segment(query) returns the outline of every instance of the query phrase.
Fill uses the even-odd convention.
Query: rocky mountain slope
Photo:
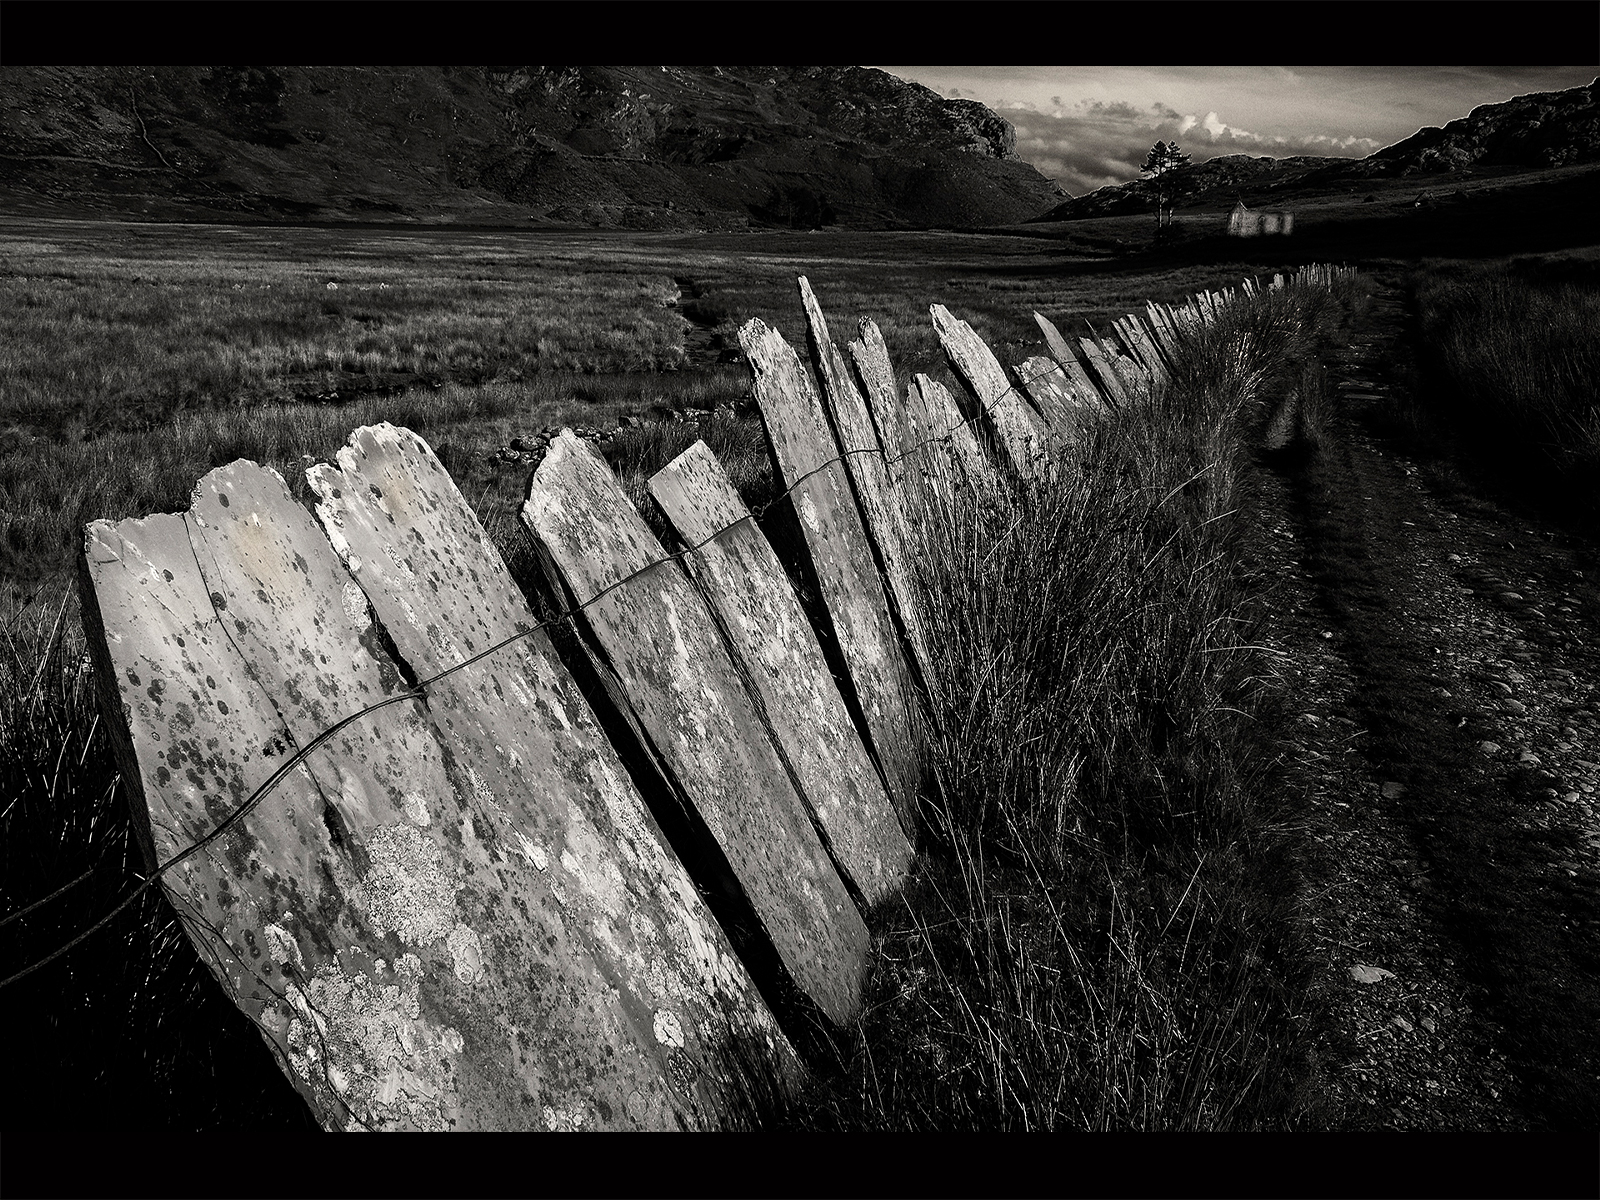
[[[1300,156],[1279,159],[1241,155],[1220,156],[1200,163],[1191,163],[1168,174],[1164,184],[1169,204],[1175,195],[1180,206],[1202,203],[1209,205],[1231,204],[1238,194],[1249,194],[1251,203],[1269,207],[1273,193],[1284,193],[1308,181],[1328,180],[1352,166],[1352,160],[1326,157]],[[1142,179],[1121,185],[1102,187],[1087,195],[1066,201],[1034,219],[1041,221],[1055,221],[1155,211],[1157,188],[1152,180]]]
[[[1017,157],[1011,124],[976,102],[951,100],[877,70],[852,67],[280,67],[12,67],[0,68],[0,205],[38,212],[76,209],[164,218],[193,217],[539,222],[643,228],[715,228],[742,225],[991,225],[1027,220],[1067,194]]]
[[[1176,192],[1180,204],[1230,204],[1242,194],[1254,205],[1270,206],[1275,199],[1318,188],[1369,180],[1490,169],[1536,169],[1600,162],[1600,80],[1589,85],[1557,92],[1536,93],[1473,109],[1469,115],[1439,127],[1429,127],[1364,159],[1305,156],[1281,158],[1230,155],[1188,165],[1170,174],[1165,183],[1169,196]],[[1153,211],[1157,192],[1151,180],[1140,180],[1106,188],[1060,204],[1037,220],[1061,220]]]
[[[1469,115],[1440,127],[1429,127],[1392,146],[1377,151],[1364,161],[1394,173],[1449,171],[1473,167],[1553,167],[1600,161],[1600,77],[1589,85],[1556,92],[1536,93],[1473,109]]]

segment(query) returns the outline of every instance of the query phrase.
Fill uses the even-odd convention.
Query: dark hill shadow
[[[1371,263],[1375,261],[1435,257],[1482,259],[1542,253],[1600,244],[1600,168],[1584,167],[1558,176],[1512,177],[1497,185],[1462,191],[1453,176],[1418,176],[1401,187],[1393,183],[1380,203],[1364,204],[1358,200],[1329,202],[1326,197],[1306,197],[1292,236],[1227,237],[1220,211],[1197,230],[1196,214],[1181,214],[1163,244],[1157,244],[1149,215],[1087,219],[1007,232],[1072,242],[1071,255],[1054,266],[1038,264],[1043,275],[1114,276],[1129,272],[1227,265],[1270,272],[1317,262]],[[1101,248],[1108,257],[1087,261],[1079,256],[1089,246]],[[1294,198],[1277,198],[1272,207],[1296,211]],[[973,267],[974,273],[1005,274],[1007,266]]]

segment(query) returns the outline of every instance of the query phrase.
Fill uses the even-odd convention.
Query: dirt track
[[[1372,433],[1409,375],[1401,297],[1385,287],[1356,330],[1351,347],[1325,365],[1341,403],[1317,453],[1283,453],[1263,475],[1263,511],[1279,515],[1263,550],[1277,575],[1274,627],[1294,716],[1286,781],[1310,820],[1307,874],[1317,1075],[1329,1105],[1318,1123],[1344,1129],[1591,1129],[1600,1123],[1600,696],[1600,557],[1593,543],[1485,498],[1448,469],[1410,461]]]

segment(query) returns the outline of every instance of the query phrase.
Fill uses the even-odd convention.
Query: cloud
[[[1298,155],[1361,157],[1379,148],[1379,141],[1365,136],[1320,133],[1314,135],[1269,137],[1227,124],[1217,110],[1206,110],[1204,116],[1183,112],[1158,101],[1142,108],[1128,103],[1087,100],[1068,107],[1053,103],[1047,110],[1030,105],[1006,108],[1003,113],[1016,129],[1018,154],[1046,175],[1056,180],[1074,196],[1139,178],[1147,153],[1156,141],[1177,141],[1196,163],[1222,155],[1242,153],[1278,157]]]
[[[1081,101],[1076,107],[1082,110],[1088,116],[1098,119],[1118,119],[1134,121],[1140,121],[1151,115],[1130,104],[1122,102],[1105,103],[1097,101]]]
[[[1201,124],[1213,143],[1223,141],[1237,144],[1261,146],[1266,145],[1288,145],[1288,139],[1282,136],[1268,137],[1246,130],[1227,125],[1221,121],[1217,112],[1211,110]]]
[[[1336,138],[1329,135],[1312,135],[1303,139],[1303,143],[1308,146],[1320,146],[1328,150],[1346,150],[1353,151],[1363,157],[1382,147],[1385,143],[1375,138],[1351,135],[1341,138]]]
[[[1054,103],[1048,110],[1010,108],[1004,113],[1017,130],[1017,152],[1043,173],[1057,180],[1075,196],[1103,186],[1122,183],[1139,177],[1141,165],[1155,141],[1177,138],[1185,118],[1171,107],[1159,104],[1143,108],[1121,101],[1084,100],[1069,107]]]
[[[1003,113],[1010,101],[1027,100],[1061,132],[1085,121],[1124,122],[1127,134],[1148,145],[1159,138],[1189,138],[1196,157],[1235,152],[1360,155],[1370,142],[1390,145],[1426,126],[1441,126],[1480,105],[1501,102],[1517,95],[1589,85],[1598,72],[1594,66],[1300,66],[1032,67],[888,67],[890,73],[920,81],[948,96],[978,100]],[[1215,137],[1201,125],[1209,112],[1217,113]],[[1013,110],[1018,124],[1031,120],[1022,110]],[[1250,141],[1249,134],[1266,135],[1268,140]],[[1071,148],[1060,152],[1075,162]]]

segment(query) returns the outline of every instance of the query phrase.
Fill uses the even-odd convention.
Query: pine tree
[[[1189,162],[1190,154],[1181,152],[1176,142],[1158,141],[1151,150],[1141,171],[1150,176],[1157,189],[1157,217],[1158,229],[1171,223],[1171,211],[1167,204],[1167,174]]]

